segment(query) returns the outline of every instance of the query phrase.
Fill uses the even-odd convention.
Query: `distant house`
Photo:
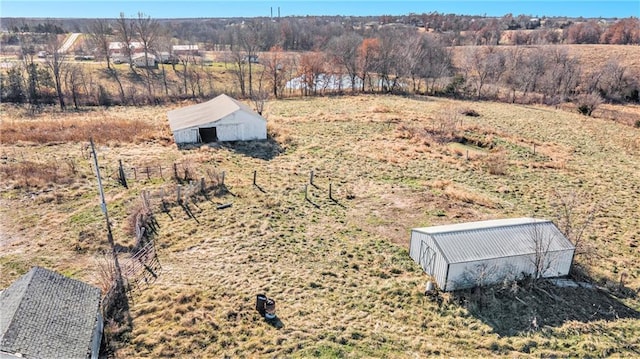
[[[100,289],[41,267],[35,267],[18,279],[9,287],[0,292],[0,358],[98,358],[99,350],[102,336],[103,322],[100,311],[101,295]]]
[[[173,45],[172,48],[172,53],[176,56],[182,56],[191,55],[195,56],[199,55],[199,50],[198,45]]]
[[[206,102],[167,112],[170,128],[173,133],[176,144],[203,143],[222,141],[238,141],[264,139],[267,137],[266,120],[246,105],[226,95],[222,94],[213,99]]]
[[[110,42],[108,51],[110,57],[126,57],[125,44],[121,42]],[[129,46],[132,54],[137,53],[143,52],[144,46],[141,42],[131,42]]]
[[[134,55],[133,54],[132,59],[133,65],[140,68],[157,68],[158,63],[155,55],[148,53],[145,58],[145,53],[138,53]]]
[[[412,229],[411,233],[409,254],[426,272],[434,278],[441,290],[449,291],[499,283],[505,280],[519,279],[526,275],[545,277],[554,277],[567,275],[571,268],[575,247],[559,230],[551,221],[531,218],[513,218],[419,228]]]
[[[242,63],[259,63],[259,60],[258,55],[245,55],[242,60]]]

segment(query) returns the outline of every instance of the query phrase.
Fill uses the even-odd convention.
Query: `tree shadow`
[[[558,286],[547,280],[534,283],[528,282],[515,283],[508,287],[488,287],[457,291],[452,293],[454,300],[468,309],[471,314],[493,328],[494,332],[502,336],[514,336],[535,331],[547,326],[558,327],[569,321],[577,321],[585,323],[602,320],[610,321],[627,318],[640,319],[640,312],[622,303],[616,293],[606,291],[602,289],[591,285],[581,286]]]
[[[220,143],[220,146],[249,157],[265,160],[271,160],[284,152],[283,147],[276,141],[272,137],[264,140],[242,141],[233,141]]]

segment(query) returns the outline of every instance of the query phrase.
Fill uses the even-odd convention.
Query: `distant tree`
[[[66,105],[65,105],[63,89],[62,90],[63,72],[67,64],[67,57],[66,50],[62,48],[63,41],[55,32],[47,35],[46,50],[49,55],[45,57],[45,64],[51,72],[54,82],[59,105],[61,110],[65,110]]]
[[[148,96],[150,102],[154,102],[154,97],[152,83],[153,73],[152,66],[150,66],[149,56],[154,50],[153,48],[160,31],[160,26],[158,22],[150,17],[141,12],[139,12],[133,24],[133,28],[142,45],[144,55],[145,71],[144,71],[146,80]]]
[[[582,73],[577,60],[569,56],[565,49],[552,48],[543,50],[545,58],[545,70],[544,74],[540,80],[541,85],[540,89],[544,96],[544,102],[557,103],[561,101],[565,101],[570,95],[574,94],[579,83]]]
[[[26,96],[24,88],[24,83],[23,70],[22,66],[17,65],[8,69],[5,76],[0,77],[2,84],[0,87],[1,96],[0,97],[1,102],[24,103],[26,100]]]
[[[97,50],[97,54],[101,57],[106,58],[107,69],[111,70],[109,51],[110,37],[112,36],[113,32],[108,20],[101,18],[90,21],[88,25],[88,34],[89,40],[92,46]]]
[[[124,13],[121,12],[115,23],[116,31],[116,37],[126,57],[129,64],[131,70],[134,70],[132,58],[133,54],[133,40],[135,36],[135,32],[134,25],[131,19],[126,18]]]
[[[355,33],[347,33],[332,39],[328,45],[328,52],[333,62],[346,71],[346,75],[349,77],[352,93],[356,91],[356,79],[358,76],[358,48],[362,42],[362,37]]]
[[[78,110],[79,106],[80,87],[82,80],[82,67],[76,64],[71,64],[67,69],[64,80],[65,82],[65,86],[70,93],[73,104],[75,109]]]
[[[632,17],[633,18],[622,19],[609,26],[602,34],[600,40],[601,43],[610,44],[640,44],[640,19]]]
[[[375,70],[375,66],[380,50],[380,41],[376,38],[367,38],[363,40],[358,49],[358,68],[359,76],[362,82],[362,87],[361,89],[364,93],[367,80],[371,81],[371,73]]]
[[[602,33],[602,30],[599,24],[594,20],[589,20],[591,21],[578,23],[573,24],[566,29],[565,39],[567,43],[576,44],[595,44],[599,43],[600,37]]]
[[[291,66],[291,62],[288,56],[286,56],[281,46],[274,46],[267,52],[263,54],[263,59],[262,61],[263,69],[266,79],[271,83],[271,92],[275,98],[281,97],[286,83],[286,74]]]
[[[317,94],[319,80],[321,75],[325,73],[324,64],[325,66],[325,61],[323,53],[319,52],[308,52],[301,55],[298,70],[303,83],[302,90],[303,95]]]
[[[487,83],[497,83],[503,72],[505,64],[505,57],[502,51],[499,50],[495,47],[491,46],[489,47],[469,47],[465,53],[465,67],[468,74],[468,78],[475,82],[476,97],[480,99],[483,95],[483,89]]]
[[[177,60],[172,52],[171,35],[168,28],[160,26],[158,30],[157,36],[155,40],[154,49],[154,53],[160,64],[161,73],[162,77],[162,82],[165,94],[165,96],[169,97],[169,86],[166,73],[165,64],[168,63],[173,63]]]

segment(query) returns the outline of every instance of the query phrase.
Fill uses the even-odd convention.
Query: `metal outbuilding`
[[[224,141],[239,141],[267,139],[267,125],[265,119],[246,105],[226,95],[222,94],[213,99],[203,103],[197,104],[167,112],[170,127],[177,145],[183,144],[202,143]]]
[[[531,218],[512,218],[418,228],[412,229],[411,234],[409,254],[427,273],[433,277],[442,291],[449,291],[499,283],[508,280],[518,279],[524,276],[551,277],[563,276],[569,273],[573,259],[575,247],[559,230],[551,221]]]

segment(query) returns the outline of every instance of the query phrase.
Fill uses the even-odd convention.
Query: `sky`
[[[447,14],[501,16],[511,12],[514,16],[520,14],[537,17],[548,16],[560,16],[594,18],[609,18],[640,17],[640,0],[505,0],[449,0],[412,0],[408,1],[356,0],[339,1],[335,0],[282,0],[278,1],[264,0],[189,0],[185,1],[167,0],[135,0],[131,1],[113,0],[67,0],[63,1],[45,0],[0,0],[0,17],[72,18],[117,18],[121,12],[130,17],[142,12],[153,18],[211,18],[271,16],[277,16],[279,8],[281,16],[331,15],[356,16],[397,15],[435,12]]]

